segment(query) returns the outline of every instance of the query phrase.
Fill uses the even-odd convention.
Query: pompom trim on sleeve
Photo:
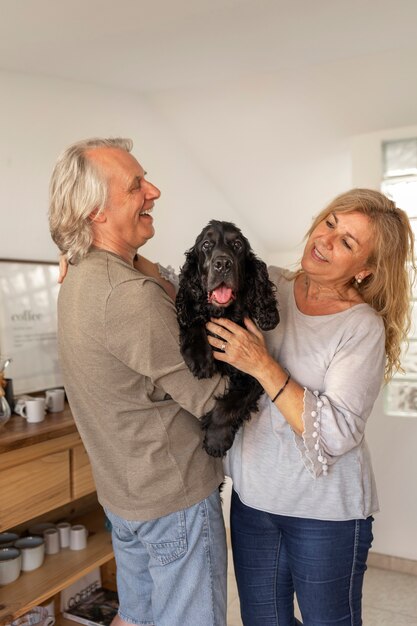
[[[302,418],[304,426],[304,430],[301,436],[294,433],[294,441],[300,453],[305,466],[314,479],[321,475],[328,476],[328,459],[323,450],[321,439],[321,414],[324,403],[320,397],[318,391],[311,392],[306,388],[304,388],[304,408]]]
[[[161,264],[157,263],[158,271],[162,278],[163,278],[169,282],[174,286],[176,293],[178,292],[179,284],[179,278],[174,268],[170,264],[166,267],[162,266]]]

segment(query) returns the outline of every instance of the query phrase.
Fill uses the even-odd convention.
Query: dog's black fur
[[[180,283],[176,303],[180,332],[180,345],[183,358],[194,375],[199,378],[209,378],[217,371],[229,377],[228,389],[224,395],[216,399],[215,407],[202,418],[202,427],[205,431],[204,448],[211,456],[222,457],[232,445],[236,431],[258,408],[258,401],[263,391],[261,385],[252,377],[227,364],[214,359],[211,346],[208,342],[205,324],[212,317],[225,317],[243,326],[244,317],[251,317],[263,331],[273,329],[279,321],[274,285],[269,279],[266,265],[255,256],[248,241],[233,223],[212,220],[198,236],[193,247],[186,252],[186,261],[180,273]]]

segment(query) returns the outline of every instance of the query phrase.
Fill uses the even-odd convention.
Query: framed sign
[[[58,263],[4,259],[0,259],[0,354],[13,359],[5,372],[6,377],[12,378],[15,395],[37,391],[62,385],[58,362],[57,337],[57,300],[59,289],[58,279],[59,273]]]

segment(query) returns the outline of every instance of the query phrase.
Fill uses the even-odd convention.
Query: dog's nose
[[[214,269],[218,272],[226,273],[227,272],[231,269],[232,265],[232,261],[230,258],[226,257],[218,257],[214,260],[213,265]]]

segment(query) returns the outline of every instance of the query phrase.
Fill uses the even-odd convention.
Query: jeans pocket
[[[145,532],[144,537],[149,554],[162,565],[166,565],[184,556],[187,552],[187,540],[186,533],[185,516],[183,510],[158,519],[153,525],[152,532]],[[156,530],[158,537],[158,541],[152,540]]]

